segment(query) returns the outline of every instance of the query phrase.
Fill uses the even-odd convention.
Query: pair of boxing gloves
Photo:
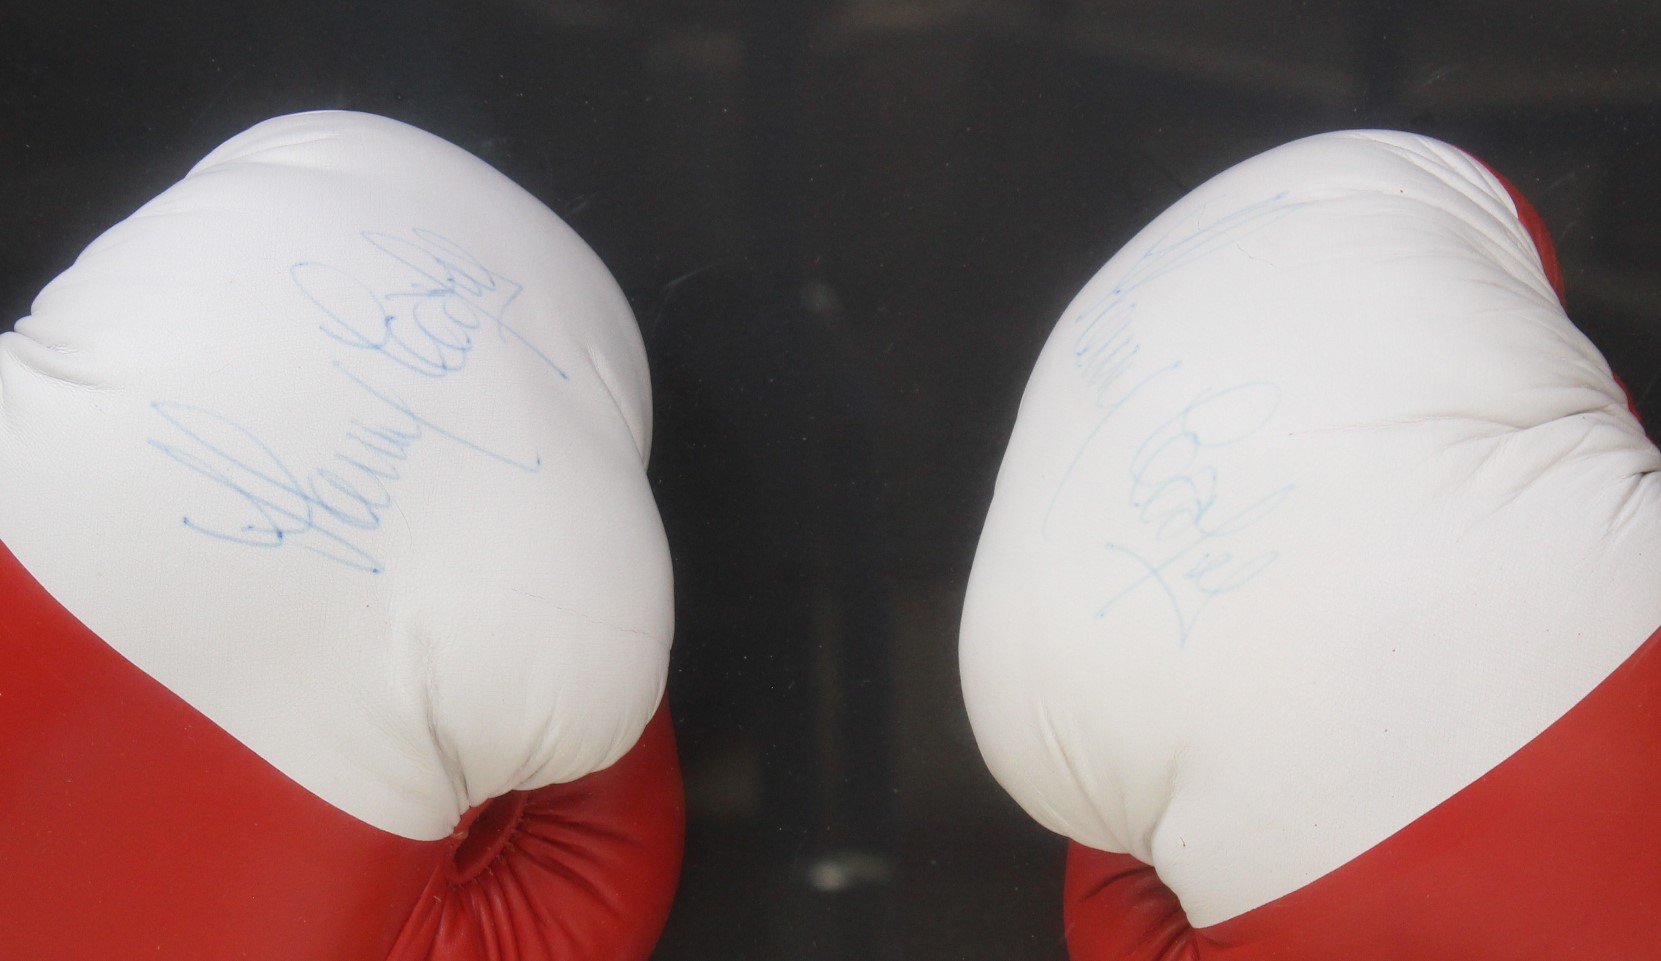
[[[648,956],[670,909],[684,824],[673,738],[662,699],[673,620],[667,547],[643,471],[650,445],[649,372],[627,303],[599,261],[555,215],[473,156],[410,127],[364,114],[314,113],[271,120],[231,140],[84,252],[0,343],[0,955],[41,959],[607,961]],[[1651,477],[1660,463],[1605,363],[1563,315],[1551,247],[1527,203],[1465,153],[1405,134],[1347,133],[1300,140],[1204,184],[1138,235],[1076,298],[1038,360],[1002,470],[966,598],[961,651],[968,714],[991,770],[1033,817],[1072,839],[1065,918],[1075,959],[1643,957],[1661,934],[1661,663],[1648,636],[1661,621],[1661,509]]]

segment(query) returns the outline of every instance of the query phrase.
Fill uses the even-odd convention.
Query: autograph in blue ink
[[[185,439],[171,442],[150,438],[150,445],[183,466],[236,495],[246,509],[242,523],[218,524],[184,516],[183,525],[212,537],[249,546],[277,548],[293,543],[355,570],[379,574],[385,566],[359,538],[382,527],[384,513],[394,505],[390,484],[400,479],[411,448],[430,437],[445,438],[467,450],[527,473],[538,471],[543,463],[539,453],[523,460],[484,447],[429,418],[392,393],[371,385],[336,361],[335,368],[385,408],[387,419],[373,424],[354,418],[341,444],[325,463],[301,474],[289,466],[268,443],[232,419],[199,406],[157,401],[150,406]]]
[[[463,369],[476,344],[473,336],[488,324],[502,341],[512,343],[534,355],[565,381],[570,375],[507,320],[506,313],[523,287],[496,274],[456,244],[430,230],[412,230],[413,241],[378,232],[363,232],[361,238],[410,271],[407,288],[380,293],[339,268],[312,262],[297,263],[290,271],[294,283],[326,315],[321,332],[344,345],[379,353],[397,365],[422,376],[441,378]]]
[[[1220,508],[1222,473],[1205,455],[1244,441],[1266,426],[1279,404],[1280,390],[1272,384],[1250,383],[1223,389],[1204,389],[1176,415],[1158,426],[1135,448],[1128,469],[1130,483],[1128,501],[1135,523],[1124,538],[1104,544],[1115,569],[1110,595],[1094,613],[1103,618],[1119,603],[1143,593],[1159,599],[1171,616],[1179,646],[1185,645],[1199,617],[1213,600],[1246,586],[1272,565],[1279,554],[1273,549],[1235,554],[1228,539],[1262,522],[1284,503],[1295,487],[1288,483],[1240,507]]]
[[[417,444],[437,438],[518,471],[539,472],[543,462],[540,451],[517,457],[485,446],[416,409],[395,391],[375,384],[337,359],[330,367],[353,385],[376,413],[349,420],[347,431],[320,463],[296,470],[273,446],[232,418],[196,404],[158,400],[150,406],[175,433],[170,439],[148,438],[149,446],[231,495],[232,520],[183,515],[183,526],[219,540],[261,548],[301,547],[351,569],[378,575],[386,568],[368,540],[394,506],[393,490]],[[492,271],[453,242],[431,231],[413,230],[412,240],[366,231],[361,238],[407,271],[401,288],[382,293],[338,268],[310,262],[296,264],[289,273],[296,286],[324,313],[320,331],[334,342],[387,359],[399,370],[434,380],[462,372],[477,344],[474,335],[489,325],[501,340],[529,351],[563,381],[569,375],[507,321],[506,312],[523,288]]]
[[[1203,389],[1138,444],[1130,459],[1125,503],[1133,522],[1103,546],[1113,571],[1106,598],[1094,612],[1100,619],[1129,598],[1153,596],[1170,613],[1178,646],[1185,646],[1201,614],[1215,599],[1243,588],[1270,567],[1278,556],[1273,550],[1239,554],[1229,545],[1280,507],[1294,490],[1289,483],[1236,508],[1220,507],[1224,476],[1213,455],[1254,435],[1268,423],[1279,403],[1280,390],[1273,384],[1251,383]],[[1117,413],[1182,366],[1181,358],[1148,366],[1136,328],[1137,293],[1297,211],[1303,205],[1282,192],[1224,216],[1190,234],[1173,237],[1170,233],[1153,242],[1104,294],[1073,315],[1068,324],[1075,332],[1067,353],[1073,370],[1091,390],[1090,398],[1098,416],[1061,477],[1042,521],[1042,532],[1049,538],[1057,506],[1085,457]]]
[[[1227,248],[1302,208],[1302,202],[1287,202],[1288,193],[1283,191],[1218,219],[1195,232],[1174,239],[1168,234],[1151,244],[1107,292],[1073,316],[1069,322],[1077,331],[1070,351],[1073,367],[1094,391],[1094,402],[1107,418],[1131,400],[1144,387],[1181,364],[1176,360],[1147,372],[1127,386],[1120,383],[1132,373],[1142,346],[1132,329],[1138,304],[1135,293],[1162,280],[1173,272]]]

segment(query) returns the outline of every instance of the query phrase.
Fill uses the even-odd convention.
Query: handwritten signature
[[[537,472],[544,462],[538,450],[519,457],[484,446],[416,408],[393,389],[377,384],[336,358],[330,368],[347,381],[375,414],[350,419],[344,436],[319,464],[302,471],[291,467],[267,441],[232,418],[197,404],[158,400],[150,406],[174,432],[168,439],[149,437],[149,446],[230,494],[236,519],[224,522],[185,514],[182,525],[216,539],[265,549],[297,545],[351,569],[378,575],[386,566],[367,540],[394,506],[393,485],[402,478],[413,447],[434,437],[518,471]],[[289,271],[294,283],[325,315],[319,330],[332,341],[386,359],[397,371],[438,380],[462,372],[477,343],[473,336],[489,323],[501,340],[529,351],[563,381],[569,375],[507,321],[507,311],[523,288],[494,272],[453,242],[431,231],[413,230],[409,240],[367,231],[361,237],[406,270],[402,286],[383,294],[341,269],[310,262],[299,263]]]
[[[1179,359],[1155,368],[1125,387],[1124,380],[1132,373],[1143,348],[1133,328],[1138,302],[1135,293],[1168,277],[1173,272],[1231,246],[1302,208],[1302,202],[1288,202],[1284,191],[1222,217],[1191,234],[1173,238],[1169,233],[1152,243],[1101,297],[1075,314],[1068,323],[1077,331],[1069,350],[1074,369],[1094,391],[1093,402],[1109,417],[1158,377],[1181,366]]]
[[[379,353],[402,368],[425,377],[442,378],[462,369],[476,345],[473,336],[488,322],[502,339],[525,349],[567,381],[570,375],[505,318],[523,287],[494,273],[455,243],[431,231],[415,229],[411,241],[380,232],[363,232],[361,238],[410,271],[407,288],[381,293],[342,270],[322,263],[302,262],[291,267],[293,283],[326,315],[321,332],[344,345]]]
[[[1135,523],[1124,538],[1103,545],[1114,563],[1109,596],[1094,612],[1099,619],[1124,600],[1146,592],[1163,602],[1174,622],[1179,645],[1185,645],[1199,617],[1213,600],[1242,588],[1265,572],[1279,556],[1274,549],[1237,554],[1225,540],[1262,522],[1285,502],[1295,487],[1289,483],[1226,513],[1220,507],[1222,472],[1206,455],[1246,440],[1267,425],[1279,403],[1280,389],[1267,383],[1248,383],[1224,389],[1205,389],[1175,415],[1157,427],[1134,449],[1128,469],[1130,483],[1128,501]]]
[[[1094,612],[1099,619],[1128,599],[1146,595],[1159,599],[1171,616],[1178,645],[1185,646],[1201,614],[1215,599],[1240,589],[1264,573],[1279,555],[1273,550],[1239,552],[1228,546],[1283,505],[1294,489],[1289,483],[1226,513],[1220,505],[1224,485],[1223,469],[1214,458],[1223,450],[1248,439],[1266,426],[1279,404],[1280,390],[1271,383],[1249,383],[1202,389],[1138,443],[1130,458],[1124,504],[1131,521],[1103,546],[1110,562],[1106,599]],[[1302,205],[1283,192],[1228,214],[1191,233],[1177,236],[1174,229],[1148,246],[1107,291],[1074,314],[1067,323],[1074,336],[1067,348],[1071,367],[1087,386],[1097,418],[1061,477],[1041,524],[1045,536],[1050,537],[1056,509],[1086,456],[1121,410],[1184,366],[1181,358],[1150,364],[1137,325],[1138,293],[1297,211]]]

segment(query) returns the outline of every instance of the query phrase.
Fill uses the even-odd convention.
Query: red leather
[[[1330,874],[1292,893],[1223,923],[1196,930],[1188,927],[1174,898],[1148,868],[1129,857],[1072,845],[1066,887],[1067,938],[1074,961],[1368,961],[1633,959],[1657,956],[1661,939],[1661,634],[1656,632],[1632,657],[1564,717],[1502,764],[1401,831]]]
[[[473,831],[438,842],[413,841],[388,834],[344,814],[296,785],[111,649],[56,602],[0,543],[0,957],[84,961],[153,957],[181,961],[353,959],[411,961],[521,961],[646,958],[663,923],[678,874],[683,818],[672,731],[662,706],[640,743],[618,765],[580,780],[496,802],[496,812],[470,813]]]
[[[1103,852],[1070,841],[1064,892],[1064,917],[1070,956],[1077,961],[1112,959],[1116,961],[1191,961],[1199,957],[1194,933],[1175,894],[1161,882],[1153,868],[1126,854]]]
[[[679,875],[684,819],[678,759],[667,709],[661,706],[636,746],[614,766],[570,783],[507,796],[469,814],[472,830],[441,871],[433,873],[389,961],[541,961],[545,959],[646,959],[666,921]],[[491,825],[491,813],[504,807],[510,815]]]

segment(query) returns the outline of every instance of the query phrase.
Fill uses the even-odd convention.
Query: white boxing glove
[[[1564,958],[1573,949],[1604,957],[1647,957],[1661,941],[1660,698],[1661,656],[1647,640],[1661,622],[1661,462],[1601,356],[1566,318],[1549,276],[1556,266],[1534,211],[1469,154],[1422,137],[1377,131],[1310,137],[1245,162],[1196,189],[1138,234],[1073,300],[1037,361],[999,477],[971,578],[960,637],[963,688],[976,736],[995,777],[1038,821],[1076,841],[1068,892],[1075,958]]]
[[[174,186],[96,240],[0,342],[0,651],[12,666],[0,676],[0,811],[35,830],[1,832],[0,941],[21,957],[520,958],[645,956],[664,918],[680,860],[680,787],[665,717],[632,753],[660,707],[673,622],[668,552],[643,469],[650,443],[650,388],[641,341],[625,299],[595,254],[542,204],[470,154],[397,121],[328,111],[272,119],[218,147]]]

